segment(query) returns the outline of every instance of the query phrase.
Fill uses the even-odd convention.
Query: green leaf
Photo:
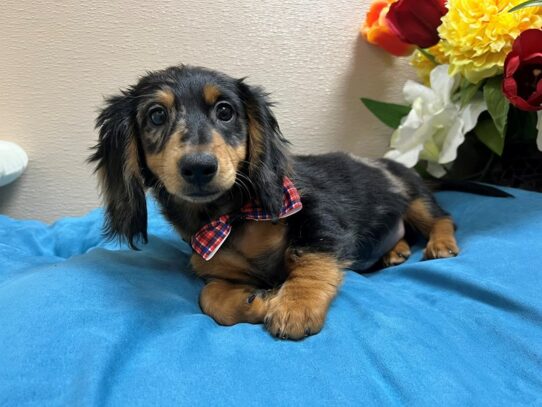
[[[530,141],[536,139],[538,134],[537,124],[538,118],[536,112],[530,112],[521,110],[512,106],[511,107],[508,122],[509,131],[507,133],[507,140],[523,141],[525,140]]]
[[[496,128],[503,139],[504,137],[506,129],[510,105],[501,89],[502,79],[501,75],[489,79],[484,86],[484,97],[490,114],[494,122]]]
[[[397,129],[401,123],[401,119],[406,116],[410,112],[411,108],[410,106],[401,105],[389,103],[382,102],[371,99],[365,98],[361,98],[361,100],[366,107],[382,122],[393,129]]]
[[[435,57],[426,49],[422,48],[418,48],[419,52],[426,57],[429,61],[433,63],[433,65],[437,65],[438,64]]]
[[[527,140],[536,140],[538,134],[538,130],[537,126],[538,122],[538,117],[536,112],[518,111],[524,116],[524,120],[521,124],[523,125],[519,128],[520,136]]]
[[[466,80],[462,80],[461,86],[459,90],[460,100],[461,107],[465,107],[471,101],[483,84],[483,81],[478,82],[477,84],[473,84]]]
[[[509,12],[514,12],[521,9],[529,7],[542,6],[542,0],[530,0],[516,6],[509,10]]]
[[[500,134],[493,120],[483,120],[478,123],[474,131],[479,140],[487,146],[491,150],[498,155],[501,156],[504,148],[504,136]]]
[[[436,178],[430,174],[427,170],[428,162],[424,160],[420,160],[415,166],[414,169],[423,179],[427,179]]]

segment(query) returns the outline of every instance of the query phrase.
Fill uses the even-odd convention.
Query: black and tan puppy
[[[312,156],[297,156],[289,153],[266,95],[261,89],[211,70],[180,65],[149,74],[136,85],[109,100],[98,118],[99,142],[90,160],[96,162],[106,205],[107,234],[126,238],[132,247],[147,238],[146,190],[151,190],[163,208],[163,212],[184,239],[196,249],[191,261],[195,272],[207,282],[200,295],[201,309],[221,324],[230,325],[241,322],[264,323],[272,334],[282,338],[298,339],[321,331],[330,304],[337,293],[346,266],[363,271],[381,258],[385,265],[401,264],[410,256],[410,248],[404,237],[405,224],[429,239],[424,254],[427,259],[452,257],[458,254],[453,221],[437,204],[422,180],[411,170],[385,159],[371,160],[340,153]]]

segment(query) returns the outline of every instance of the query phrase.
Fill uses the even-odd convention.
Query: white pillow
[[[24,150],[21,147],[14,143],[5,141],[0,141],[0,187],[8,184],[20,176],[26,168],[28,163],[28,157]]]

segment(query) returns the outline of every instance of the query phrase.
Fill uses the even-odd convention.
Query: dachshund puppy
[[[270,333],[280,338],[299,339],[322,330],[328,308],[341,283],[345,266],[363,272],[380,259],[388,267],[408,260],[410,249],[405,237],[405,224],[429,240],[424,252],[425,259],[447,258],[459,254],[452,218],[438,206],[429,189],[416,173],[395,162],[384,159],[366,159],[343,153],[304,156],[289,154],[287,141],[282,136],[266,92],[221,73],[198,67],[177,66],[146,75],[136,85],[109,99],[98,117],[99,141],[89,161],[95,162],[106,206],[106,232],[109,236],[125,238],[131,247],[147,240],[147,217],[145,193],[150,190],[160,204],[164,214],[180,234],[195,249],[191,261],[195,273],[207,282],[200,295],[200,308],[220,324],[230,325],[242,322],[264,323]]]

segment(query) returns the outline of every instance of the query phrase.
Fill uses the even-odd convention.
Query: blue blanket
[[[102,211],[98,209],[83,217],[63,219],[49,226],[36,221],[20,221],[0,216],[0,406],[144,406],[199,405],[414,405],[542,405],[542,195],[515,190],[516,199],[499,199],[456,193],[440,193],[438,199],[456,218],[461,255],[453,259],[421,262],[421,245],[406,264],[365,276],[348,271],[342,290],[332,306],[323,332],[298,343],[273,339],[260,325],[241,324],[223,328],[201,313],[197,302],[202,283],[186,272],[190,251],[150,202],[150,243],[137,253],[101,237]]]

